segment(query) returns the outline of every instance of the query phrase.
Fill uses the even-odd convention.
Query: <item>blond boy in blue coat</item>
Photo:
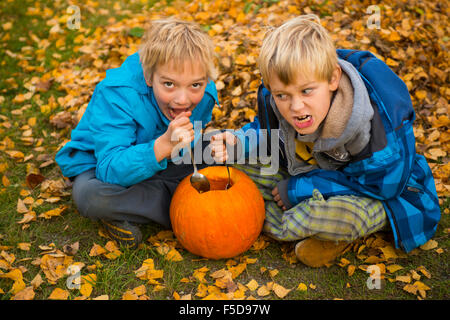
[[[62,171],[63,175],[73,180],[73,199],[81,215],[99,221],[112,238],[122,243],[133,246],[142,241],[142,234],[138,225],[153,221],[170,228],[169,207],[172,195],[179,182],[192,171],[192,165],[175,163],[174,158],[184,146],[189,145],[194,139],[193,123],[200,120],[203,127],[210,121],[214,104],[218,104],[216,88],[213,81],[216,76],[214,61],[214,47],[210,38],[194,23],[170,19],[153,21],[143,40],[140,50],[126,59],[121,67],[107,71],[106,78],[97,85],[91,100],[80,122],[72,132],[71,139],[56,155],[56,160]]]

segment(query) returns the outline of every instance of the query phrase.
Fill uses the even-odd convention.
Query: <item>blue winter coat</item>
[[[340,59],[348,60],[358,71],[365,84],[374,107],[375,115],[372,122],[371,140],[365,149],[344,166],[337,170],[315,169],[306,173],[293,176],[288,181],[288,199],[294,205],[312,196],[313,189],[318,189],[326,198],[337,195],[353,195],[373,198],[382,201],[392,229],[396,247],[408,252],[428,241],[435,233],[440,217],[440,209],[434,181],[431,171],[424,157],[416,153],[413,126],[415,115],[407,87],[399,77],[395,75],[385,63],[367,51],[345,50],[336,50]],[[250,146],[243,133],[252,128],[260,133],[260,129],[277,129],[279,125],[278,121],[270,106],[270,93],[262,84],[258,93],[258,116],[255,121],[246,125],[238,135],[246,153],[256,146]],[[280,165],[286,167],[284,142],[280,140],[280,150],[268,150],[269,153],[279,152]],[[265,151],[257,150],[265,155]]]
[[[87,170],[95,168],[97,178],[108,183],[121,185],[127,187],[152,177],[156,172],[167,168],[167,158],[157,163],[153,147],[155,140],[166,131],[170,122],[161,111],[158,106],[152,88],[146,84],[138,52],[127,58],[119,68],[108,70],[105,79],[98,84],[82,118],[77,126],[71,133],[71,139],[57,154],[55,158],[65,177],[74,177]],[[191,122],[202,121],[203,128],[211,119],[213,106],[218,102],[217,90],[213,81],[208,82],[203,99],[194,109],[190,118]]]

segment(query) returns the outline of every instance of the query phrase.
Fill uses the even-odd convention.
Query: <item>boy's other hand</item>
[[[237,142],[237,137],[230,132],[226,131],[215,135],[211,137],[210,147],[212,156],[214,160],[218,163],[224,163],[229,157],[227,152],[226,145],[234,146]]]
[[[274,200],[280,208],[281,207],[285,212],[286,208],[280,197],[279,192],[277,187],[275,187],[272,191],[273,198]]]

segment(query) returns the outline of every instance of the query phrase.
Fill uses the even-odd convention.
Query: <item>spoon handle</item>
[[[194,156],[192,150],[192,149],[189,145],[188,149],[192,164],[193,164],[194,169],[194,173],[197,173],[197,168],[194,160]]]
[[[230,188],[231,186],[230,172],[228,164],[226,164],[226,167],[228,175],[228,182],[226,186],[226,189]]]

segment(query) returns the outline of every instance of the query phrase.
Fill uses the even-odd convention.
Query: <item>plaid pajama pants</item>
[[[291,241],[298,240],[313,236],[321,240],[344,241],[352,241],[380,230],[388,226],[386,213],[381,202],[375,199],[350,195],[346,196],[334,196],[325,200],[320,191],[315,188],[310,198],[299,203],[284,212],[273,199],[272,192],[278,182],[289,177],[288,173],[281,168],[276,175],[261,175],[260,170],[262,165],[236,164],[232,166],[246,173],[255,183],[261,192],[265,202],[266,216],[263,231],[272,238],[283,241]]]

